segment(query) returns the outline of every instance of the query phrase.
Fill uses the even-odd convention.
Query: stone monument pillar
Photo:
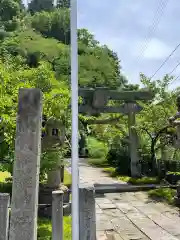
[[[37,240],[37,215],[38,199],[39,177],[40,164],[41,142],[41,132],[42,110],[42,95],[40,89],[19,89],[19,97],[17,117],[16,133],[15,152],[15,157],[13,173],[13,183],[10,226],[10,240]]]

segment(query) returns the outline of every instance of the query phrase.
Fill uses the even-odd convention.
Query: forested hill
[[[55,7],[51,0],[32,0],[27,7],[19,0],[0,0],[0,78],[1,82],[0,89],[1,93],[0,98],[0,109],[1,123],[0,130],[5,143],[1,145],[0,154],[2,158],[14,151],[14,140],[18,91],[20,87],[30,88],[39,87],[43,92],[43,113],[47,116],[53,116],[54,118],[62,120],[70,132],[70,111],[67,109],[70,102],[70,17],[69,0],[58,0]],[[116,54],[106,46],[101,45],[87,29],[79,29],[78,34],[78,38],[79,46],[78,50],[79,60],[79,85],[82,87],[96,87],[101,86],[113,89],[119,89],[131,87],[121,72],[120,62]]]
[[[13,56],[15,61],[21,57],[21,67],[35,69],[44,62],[50,64],[49,67],[55,74],[56,80],[68,82],[70,78],[70,24],[70,14],[68,1],[62,0],[57,2],[56,6],[53,5],[51,0],[33,0],[29,5],[27,10],[19,0],[0,0],[1,31],[0,34],[1,43],[0,48],[1,59],[7,58],[7,55]],[[79,56],[79,85],[85,87],[106,86],[114,89],[123,87],[127,82],[125,78],[121,75],[120,68],[120,62],[116,54],[106,46],[102,46],[94,38],[94,36],[85,29],[80,29],[78,33],[79,41],[79,48],[78,52]]]

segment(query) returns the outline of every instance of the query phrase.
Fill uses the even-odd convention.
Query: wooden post
[[[63,240],[63,191],[53,191],[52,194],[52,240]]]
[[[40,89],[19,89],[19,97],[17,119],[16,137],[15,148],[15,159],[13,173],[13,179],[12,202],[10,225],[10,240],[37,240],[37,214],[38,200],[39,178],[40,160],[41,132],[42,110],[42,97]]]
[[[96,222],[95,199],[95,191],[94,186],[87,186],[82,185],[79,189],[79,202],[80,220],[80,232],[79,237],[80,235],[80,240],[88,240],[86,239],[96,240]]]
[[[130,147],[131,165],[131,176],[134,177],[139,177],[140,175],[139,159],[138,152],[138,138],[137,133],[135,127],[136,121],[135,123],[135,118],[134,103],[127,103],[129,109],[128,118],[129,137],[130,139]]]
[[[8,240],[8,236],[9,222],[9,208],[8,210],[10,199],[10,195],[6,193],[0,193],[0,240]]]

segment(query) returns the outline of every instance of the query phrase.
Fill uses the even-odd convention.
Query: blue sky
[[[150,77],[157,69],[180,41],[180,0],[167,0],[167,4],[164,9],[162,5],[162,1],[165,5],[166,0],[97,0],[78,0],[78,28],[87,28],[90,32],[94,34],[96,39],[100,41],[100,43],[108,45],[112,49],[117,52],[120,59],[123,72],[130,82],[135,83],[139,83],[139,73],[142,72]],[[163,68],[158,73],[154,78],[155,79],[160,78],[171,71],[180,61],[180,47]],[[180,79],[170,86],[173,87],[180,86]],[[176,76],[180,75],[180,66],[173,74]],[[156,26],[154,31],[152,25],[154,21],[155,26]],[[159,24],[157,25],[158,20],[159,18]]]

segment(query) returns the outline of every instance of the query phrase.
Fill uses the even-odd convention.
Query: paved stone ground
[[[145,240],[149,239],[154,240],[175,240],[180,239],[180,221],[179,212],[177,208],[169,206],[163,203],[155,202],[149,199],[146,193],[140,192],[135,193],[120,193],[106,194],[102,196],[96,196],[96,215],[97,235],[97,239],[102,240]],[[80,180],[83,183],[87,183],[91,184],[96,183],[113,183],[117,182],[103,173],[102,169],[96,168],[89,166],[85,162],[81,160],[79,168]]]

